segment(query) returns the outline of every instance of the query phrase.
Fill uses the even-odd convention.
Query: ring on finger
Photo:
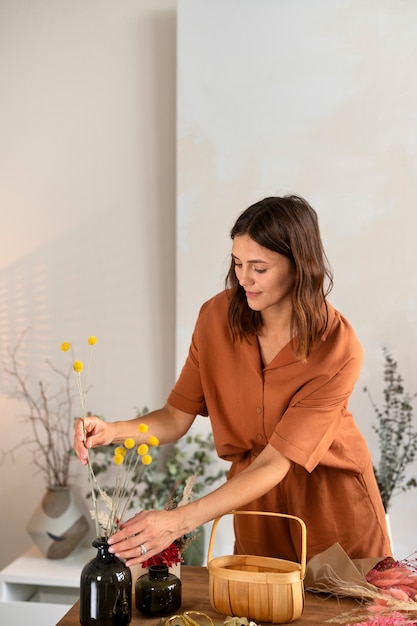
[[[140,544],[140,547],[139,545],[141,552],[142,556],[146,555],[147,551],[146,547],[142,544]]]

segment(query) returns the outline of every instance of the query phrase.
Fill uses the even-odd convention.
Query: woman
[[[217,453],[232,463],[227,482],[212,492],[182,507],[168,511],[142,511],[124,524],[110,539],[110,550],[132,565],[139,563],[166,548],[176,538],[229,511],[243,509],[289,513],[302,518],[307,526],[308,559],[338,541],[351,558],[390,555],[390,547],[383,507],[373,472],[369,450],[348,409],[348,402],[362,365],[361,347],[349,323],[325,299],[332,286],[332,278],[322,246],[316,213],[305,200],[297,196],[266,198],[250,207],[241,214],[231,231],[232,245],[231,263],[224,290],[202,306],[194,331],[186,363],[164,407],[148,414],[145,421],[162,444],[176,440],[187,432],[197,415],[210,416]],[[235,552],[299,560],[298,525],[275,517],[240,515],[235,518]],[[121,441],[137,433],[138,420],[107,423],[95,417],[86,417],[87,448]],[[79,419],[76,424],[75,449],[82,462],[88,461]]]

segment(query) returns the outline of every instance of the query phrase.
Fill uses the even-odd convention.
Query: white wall
[[[41,377],[53,384],[44,362],[47,357],[58,367],[68,367],[58,347],[63,340],[72,341],[82,359],[86,337],[92,333],[99,338],[91,369],[87,408],[110,419],[133,416],[136,407],[161,405],[174,381],[175,255],[175,99],[176,0],[58,0],[1,0],[0,7],[0,356],[3,363],[9,347],[13,347],[21,331],[29,327],[28,340],[22,353],[25,372],[35,383]],[[31,455],[24,445],[0,464],[0,568],[31,544],[24,525],[45,489],[41,475],[35,474]],[[25,408],[6,398],[11,382],[0,367],[0,451],[7,451],[28,435],[28,428],[18,420]],[[84,478],[85,471],[75,462],[74,473]]]
[[[362,389],[367,384],[379,402],[382,388],[383,344],[393,351],[410,392],[417,391],[417,282],[416,213],[417,189],[417,78],[414,70],[417,62],[417,3],[413,0],[384,0],[222,0],[178,0],[178,215],[177,368],[183,360],[199,305],[221,288],[231,248],[228,233],[239,212],[263,196],[293,192],[305,196],[318,211],[325,246],[336,277],[331,300],[352,322],[364,347],[365,359],[362,375],[350,406],[377,459],[373,411]],[[415,526],[417,492],[413,491],[395,498],[390,513],[396,556],[405,557],[416,549]]]

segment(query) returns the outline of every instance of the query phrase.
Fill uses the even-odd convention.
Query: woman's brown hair
[[[281,197],[268,197],[250,206],[239,216],[230,233],[232,239],[237,236],[247,235],[261,246],[285,256],[292,262],[295,272],[295,282],[292,298],[291,334],[295,341],[296,355],[305,361],[313,345],[325,333],[327,321],[326,297],[332,289],[333,277],[323,247],[319,230],[317,214],[307,201],[295,195]],[[262,326],[261,313],[253,310],[248,306],[244,289],[239,285],[232,260],[226,279],[226,287],[229,291],[231,299],[228,312],[229,325],[234,339],[244,339],[259,333]]]

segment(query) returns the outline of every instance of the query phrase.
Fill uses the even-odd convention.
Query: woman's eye
[[[259,274],[264,274],[266,271],[266,269],[256,269],[255,267],[255,272]]]
[[[242,266],[242,264],[235,261],[234,264],[235,267],[237,268],[241,268]]]

